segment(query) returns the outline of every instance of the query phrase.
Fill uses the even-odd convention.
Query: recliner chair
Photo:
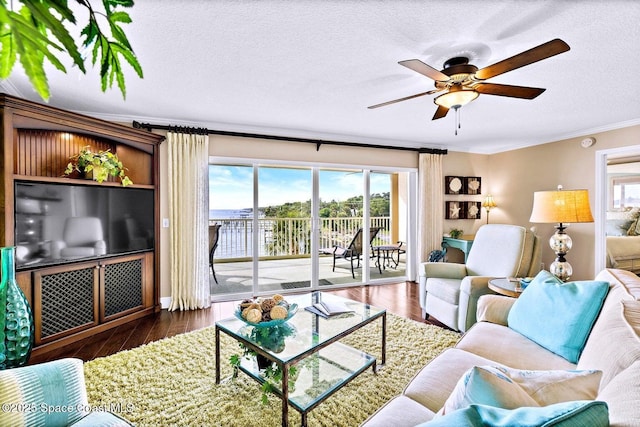
[[[465,264],[434,262],[421,262],[419,282],[419,295],[423,318],[432,317],[454,330],[464,332],[476,322],[477,301],[481,295],[493,293],[488,287],[488,281],[493,278],[506,277],[521,277],[534,276],[540,269],[541,250],[538,237],[531,231],[520,226],[501,224],[487,224],[479,228]]]

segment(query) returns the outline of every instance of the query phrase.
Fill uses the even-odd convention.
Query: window
[[[640,207],[640,176],[631,176],[633,177],[612,178],[613,208]]]

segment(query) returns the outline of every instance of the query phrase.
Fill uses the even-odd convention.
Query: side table
[[[455,248],[461,250],[464,255],[464,260],[466,264],[468,255],[473,243],[474,237],[473,235],[464,235],[459,238],[455,238],[444,236],[442,242],[442,248],[445,249],[449,247]]]
[[[405,249],[403,246],[403,242],[399,242],[394,245],[388,245],[374,246],[373,249],[374,255],[376,259],[375,264],[378,268],[381,275],[382,274],[382,270],[388,267],[395,269],[398,267],[400,260],[400,255],[406,253]],[[397,254],[397,258],[394,258],[394,253]]]
[[[501,295],[517,298],[522,294],[523,288],[522,288],[519,280],[514,278],[497,278],[489,280],[488,285],[489,289]]]

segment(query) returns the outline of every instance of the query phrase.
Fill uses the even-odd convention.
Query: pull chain
[[[458,134],[458,129],[462,128],[461,127],[460,118],[460,106],[458,105],[453,107],[455,111],[455,120],[454,127],[455,125],[455,130],[454,132],[457,137]]]

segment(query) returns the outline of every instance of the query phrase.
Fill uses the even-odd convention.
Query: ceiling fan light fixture
[[[434,99],[434,103],[440,106],[445,107],[449,109],[454,108],[458,108],[467,104],[476,99],[479,95],[479,93],[472,89],[464,89],[456,86],[452,86],[448,92],[439,96]]]

